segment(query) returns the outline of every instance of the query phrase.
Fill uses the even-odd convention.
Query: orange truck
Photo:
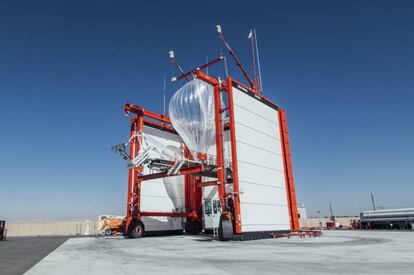
[[[123,216],[109,215],[100,215],[98,218],[98,227],[101,233],[107,236],[118,234],[123,232],[123,230],[125,222],[125,217]]]

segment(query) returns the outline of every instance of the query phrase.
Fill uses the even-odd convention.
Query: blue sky
[[[358,214],[360,210],[370,208],[370,192],[374,193],[378,204],[385,207],[413,207],[414,175],[414,4],[409,1],[280,1],[219,2],[175,1],[161,2],[151,1],[0,1],[0,218],[12,219],[43,218],[90,218],[102,213],[124,214],[125,210],[127,172],[125,162],[109,150],[110,146],[125,141],[128,137],[129,119],[123,116],[123,103],[130,101],[156,111],[162,112],[162,77],[164,73],[169,77],[175,72],[168,61],[168,51],[173,48],[183,68],[190,68],[203,62],[206,55],[215,56],[224,50],[215,33],[215,24],[221,24],[229,42],[249,69],[250,56],[247,35],[251,27],[257,28],[262,67],[264,94],[287,110],[298,200],[306,204],[310,215],[328,214],[330,201],[336,214]],[[167,99],[180,85],[167,83]],[[242,79],[233,62],[230,67],[230,74]]]

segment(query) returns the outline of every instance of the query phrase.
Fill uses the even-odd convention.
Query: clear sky
[[[123,103],[130,101],[156,111],[162,112],[162,77],[164,73],[170,78],[175,71],[168,62],[168,51],[173,48],[181,64],[187,69],[203,63],[207,54],[212,58],[224,50],[215,33],[215,24],[221,24],[227,39],[250,71],[250,50],[247,36],[251,26],[257,29],[262,67],[264,94],[287,110],[298,200],[307,206],[309,215],[328,214],[330,201],[336,215],[357,214],[362,210],[370,208],[370,192],[374,193],[377,204],[386,207],[414,207],[414,3],[410,1],[250,1],[218,1],[86,1],[6,1],[0,1],[0,218],[12,220],[32,218],[90,218],[103,213],[124,214],[127,183],[126,162],[109,150],[110,146],[128,140],[129,119],[123,116]],[[180,85],[167,83],[167,99]],[[232,62],[229,73],[242,80]]]

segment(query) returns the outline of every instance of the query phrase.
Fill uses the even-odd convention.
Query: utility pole
[[[320,213],[320,210],[318,210],[317,213],[318,213],[319,225],[320,229],[322,229],[322,221]]]
[[[371,198],[374,211],[376,210],[376,208],[373,194],[371,192]]]
[[[332,207],[331,203],[329,203],[330,211],[331,215],[331,219],[334,223],[335,222],[335,218],[333,214]]]

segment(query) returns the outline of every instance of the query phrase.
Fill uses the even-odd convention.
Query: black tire
[[[192,220],[188,220],[190,221],[187,221],[185,228],[186,233],[191,235],[195,235],[199,234],[202,230],[202,226],[201,226],[200,222]]]
[[[112,229],[110,228],[106,228],[104,232],[105,236],[109,236],[112,235]]]
[[[140,238],[144,236],[145,230],[144,225],[141,221],[137,220],[133,221],[132,220],[128,228],[128,232],[127,234],[129,238]]]
[[[231,220],[227,220],[229,219],[225,216],[223,214],[220,218],[220,220],[218,232],[218,236],[220,241],[229,241],[233,236],[233,225]]]

